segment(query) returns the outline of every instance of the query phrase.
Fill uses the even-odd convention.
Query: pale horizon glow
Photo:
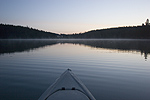
[[[37,29],[60,34],[66,34],[81,33],[92,30],[108,28],[115,27],[129,26],[133,26],[142,25],[142,23],[145,23],[146,19],[150,19],[150,15],[149,11],[150,9],[150,5],[149,7],[150,1],[148,0],[123,0],[125,1],[117,0],[1,0],[0,3],[0,23],[7,24],[26,26],[28,26]]]

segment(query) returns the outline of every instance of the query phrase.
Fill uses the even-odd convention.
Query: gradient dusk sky
[[[88,31],[92,30],[99,29],[114,27],[140,25],[146,21],[146,19],[150,18],[150,0],[0,0],[0,23],[7,24],[19,25],[32,27],[37,29],[51,32],[68,34],[77,33]]]

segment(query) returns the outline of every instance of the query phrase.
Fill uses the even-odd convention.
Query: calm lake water
[[[115,40],[111,39],[109,40],[106,39],[102,40],[0,40],[0,100],[37,100],[40,96],[66,69],[70,68],[79,79],[84,83],[94,96],[98,100],[150,100],[150,40]]]

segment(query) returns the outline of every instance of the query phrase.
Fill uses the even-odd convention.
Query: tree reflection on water
[[[123,39],[124,40],[119,39],[115,40],[117,39],[59,39],[55,40],[41,39],[33,39],[23,40],[17,39],[15,40],[0,40],[0,54],[11,53],[27,51],[34,50],[38,48],[44,47],[48,45],[50,46],[53,45],[60,43],[66,43],[87,45],[93,48],[101,48],[114,50],[118,50],[128,52],[130,51],[141,52],[141,55],[144,55],[145,59],[147,59],[147,57],[150,53],[150,40],[139,40]]]

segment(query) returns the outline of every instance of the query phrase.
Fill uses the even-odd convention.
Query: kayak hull
[[[41,96],[38,100],[96,100],[90,92],[82,82],[74,75],[70,69],[68,69],[57,79],[56,80]]]

